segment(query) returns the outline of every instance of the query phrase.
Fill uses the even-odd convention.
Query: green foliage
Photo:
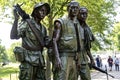
[[[115,49],[120,50],[120,44],[119,46],[120,42],[120,22],[118,23],[116,23],[113,30],[112,34],[111,38],[112,36],[111,40]]]
[[[94,46],[94,48],[98,47],[98,49],[96,49],[96,50],[104,48],[102,45],[106,44],[110,44],[110,42],[107,38],[108,36],[103,32],[106,31],[109,33],[110,30],[111,32],[111,27],[113,26],[114,22],[115,22],[114,17],[116,14],[114,7],[114,5],[119,4],[117,1],[118,0],[111,0],[113,1],[109,0],[75,0],[78,1],[80,4],[80,6],[84,6],[88,8],[89,12],[87,23],[88,23],[94,33],[95,37],[96,35],[96,40],[97,40]],[[49,15],[44,19],[43,23],[48,29],[50,35],[52,35],[53,25],[54,20],[62,16],[67,12],[66,7],[68,3],[69,2],[72,0],[8,0],[10,1],[6,0],[0,0],[0,6],[2,9],[4,11],[9,8],[13,9],[13,5],[17,4],[18,3],[20,4],[24,2],[24,3],[21,7],[29,14],[31,14],[34,6],[36,2],[41,2],[39,1],[47,2],[49,3],[51,7],[51,11]]]
[[[106,0],[91,0],[93,1],[89,0],[81,0],[80,3],[81,6],[84,6],[88,8],[88,18],[87,22],[91,28],[94,33],[95,36],[97,41],[95,43],[93,46],[94,46],[93,48],[94,50],[105,49],[105,46],[103,45],[110,45],[110,41],[108,40],[108,36],[106,36],[110,33],[108,32],[111,31],[111,28],[115,22],[115,20],[113,20],[113,16],[117,15],[116,14],[116,12],[114,10],[114,5],[118,3],[115,2],[115,0],[111,1],[111,0],[104,1]],[[108,34],[105,33],[107,32]]]
[[[3,77],[7,77],[11,75],[9,74],[18,73],[18,68],[10,67],[1,67],[0,70],[0,78]]]
[[[1,45],[1,41],[0,43],[0,62],[5,62],[9,59],[8,58],[5,47]]]
[[[14,55],[13,50],[15,47],[16,46],[20,46],[22,44],[19,42],[15,42],[17,43],[13,43],[10,47],[11,48],[7,49],[8,57],[9,61],[12,62],[16,62],[15,56]]]
[[[62,0],[56,1],[58,0],[53,0],[52,2],[52,0],[49,2],[51,5],[51,12],[49,16],[47,17],[49,18],[48,21],[49,19],[48,24],[50,24],[48,30],[50,31],[52,31],[53,25],[55,19],[59,18],[64,15],[64,14],[67,10],[66,11],[66,7],[69,1],[70,3],[70,0]],[[49,32],[51,36],[53,34],[50,32]]]

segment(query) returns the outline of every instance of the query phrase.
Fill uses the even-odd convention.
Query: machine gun
[[[22,18],[22,20],[30,19],[30,16],[28,14],[27,15],[25,11],[21,9],[21,6],[24,4],[22,3],[21,5],[17,4],[13,6],[18,13]]]
[[[108,75],[113,78],[114,78],[114,76],[110,74],[108,74],[108,72],[99,68],[94,65],[89,64],[89,66],[96,70],[106,74],[107,75]]]
[[[33,26],[35,25],[32,25],[30,18],[31,17],[27,14],[26,13],[25,11],[21,9],[21,7],[23,4],[23,2],[20,6],[19,4],[13,6],[18,13],[22,18],[23,21],[26,21],[31,29],[38,40],[41,46],[43,47],[44,46],[44,42],[42,34],[42,32],[38,32],[38,30]]]

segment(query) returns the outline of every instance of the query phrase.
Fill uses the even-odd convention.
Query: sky
[[[11,40],[10,37],[10,33],[12,26],[13,25],[7,22],[11,22],[11,18],[6,18],[1,15],[0,16],[0,38],[2,41],[1,40],[1,45],[5,46],[6,48],[10,48],[10,47],[12,43],[20,41],[21,40]],[[9,7],[4,13],[4,15],[7,15],[12,16],[12,13],[11,15],[12,11]],[[0,11],[1,13],[1,9],[0,7]]]
[[[7,23],[0,22],[0,39],[2,40],[1,43],[1,44],[7,48],[9,48],[12,43],[17,42],[17,40],[11,40],[10,37],[10,33],[12,26],[11,24]]]

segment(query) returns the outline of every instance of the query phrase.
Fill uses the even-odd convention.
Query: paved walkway
[[[116,80],[120,80],[120,71],[115,71],[115,69],[113,65],[113,69],[114,70],[110,71],[107,72],[116,78],[113,78],[109,76],[108,75],[108,79],[107,79],[107,75],[98,71],[94,70],[92,70],[91,75],[92,80]],[[2,79],[0,79],[1,80],[11,80],[8,78],[4,79],[6,78]],[[105,69],[104,65],[103,68],[104,69]],[[79,78],[78,80],[80,80]],[[15,76],[16,76],[16,75],[15,74]],[[13,80],[13,79],[12,78],[12,80]],[[14,78],[14,80],[15,80],[15,79]]]
[[[101,73],[101,72],[95,70],[91,72],[91,74],[92,80],[120,80],[120,71],[115,71],[115,66],[113,65],[112,71],[107,70],[109,71],[107,72],[116,78],[113,78],[109,76],[108,77],[107,79],[107,75],[105,73]],[[107,59],[103,59],[105,60],[102,60],[103,65],[102,68],[104,71],[106,68],[109,69],[107,61]]]
[[[108,75],[108,79],[107,79],[107,75],[98,71],[95,71],[95,70],[91,72],[91,74],[92,80],[116,80],[120,80],[120,71],[109,71],[107,72],[116,78],[113,78],[109,76]],[[4,78],[2,79],[0,79],[1,80],[11,80],[7,78],[6,79]],[[14,80],[16,80],[15,78]],[[79,78],[78,80],[80,80]]]
[[[109,74],[115,77],[113,78],[110,76],[109,75],[107,79],[107,75],[98,71],[95,71],[91,72],[91,74],[92,80],[120,80],[120,71],[116,71],[115,70],[111,71],[108,71]]]

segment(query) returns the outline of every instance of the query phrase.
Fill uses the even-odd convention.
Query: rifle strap
[[[78,29],[77,23],[74,23],[74,27],[76,32],[76,36],[77,44],[77,51],[79,52],[81,47],[80,46],[80,39]]]
[[[35,26],[31,24],[31,20],[30,19],[26,19],[26,21],[34,34],[38,40],[40,45],[43,47],[44,47],[44,43],[43,36],[41,31],[38,32],[38,31]]]

